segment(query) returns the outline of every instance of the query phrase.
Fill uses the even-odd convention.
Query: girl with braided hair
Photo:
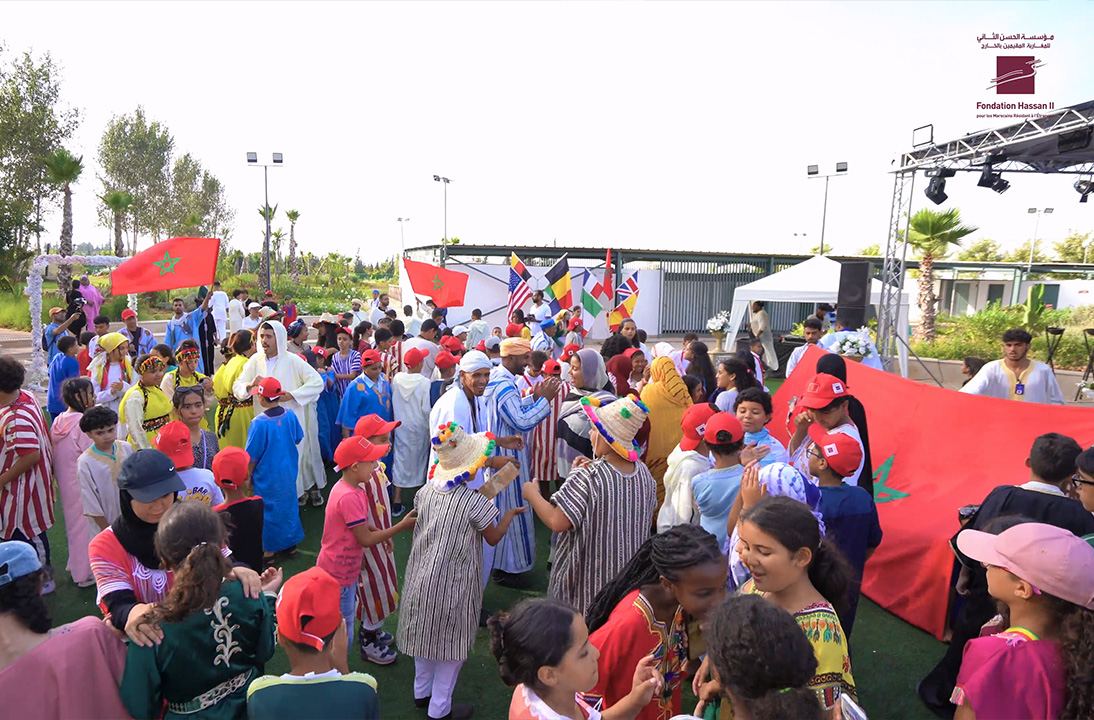
[[[203,358],[196,339],[187,339],[180,342],[174,353],[174,361],[177,366],[174,370],[170,369],[165,373],[160,386],[168,399],[173,401],[173,395],[179,388],[188,387],[200,387],[205,404],[205,410],[213,408],[216,404],[212,378],[198,371],[199,364]],[[201,430],[208,431],[209,426],[203,412],[200,424]]]
[[[717,538],[696,525],[679,525],[648,539],[616,578],[599,592],[586,616],[592,644],[599,650],[599,677],[593,691],[587,695],[592,701],[601,700],[607,708],[623,700],[632,690],[631,670],[648,654],[658,662],[655,667],[664,679],[663,689],[636,717],[640,720],[659,720],[681,712],[681,686],[689,659],[688,622],[704,622],[708,613],[721,603],[726,594],[727,566]]]
[[[144,354],[137,359],[134,370],[139,380],[126,393],[122,400],[119,413],[120,422],[126,427],[128,434],[126,439],[136,449],[153,449],[153,441],[159,430],[171,420],[172,405],[160,387],[167,364],[156,355]]]
[[[245,717],[247,689],[273,655],[275,647],[274,601],[282,580],[281,571],[270,569],[261,576],[262,591],[256,599],[248,596],[239,580],[227,579],[233,567],[222,551],[228,535],[222,517],[202,502],[177,502],[162,516],[155,533],[153,546],[164,567],[174,573],[174,583],[164,599],[151,606],[143,616],[143,622],[158,628],[162,636],[158,643],[130,644],[120,688],[121,697],[130,714],[136,718],[179,718],[201,713],[202,717]]]

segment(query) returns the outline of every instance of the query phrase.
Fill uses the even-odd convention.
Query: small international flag
[[[532,297],[529,283],[531,276],[524,264],[515,254],[511,252],[511,258],[508,289],[509,300],[507,310],[507,319],[512,317],[513,311],[521,307]]]

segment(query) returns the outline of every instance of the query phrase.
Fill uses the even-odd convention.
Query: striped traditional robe
[[[572,390],[572,384],[565,382],[561,382],[558,394],[550,402],[550,413],[545,420],[539,423],[526,437],[526,446],[531,446],[531,477],[542,482],[549,482],[559,480],[557,450],[558,431],[557,426],[562,406]],[[526,398],[532,394],[532,387],[522,392]]]
[[[21,391],[14,402],[0,409],[0,471],[6,471],[18,461],[20,455],[38,451],[40,455],[38,461],[24,473],[0,488],[0,538],[9,539],[17,529],[30,541],[54,525],[54,495],[52,478],[53,450],[48,428],[38,402],[27,392]]]
[[[362,567],[357,587],[357,617],[370,627],[377,626],[396,609],[399,595],[394,553],[386,549],[386,542],[365,548]],[[386,530],[392,526],[388,489],[390,482],[385,472],[384,464],[380,463],[363,487],[370,501],[369,514],[373,530]]]

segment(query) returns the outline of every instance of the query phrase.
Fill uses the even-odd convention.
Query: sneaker
[[[375,642],[369,642],[361,647],[361,659],[379,665],[389,665],[395,662],[397,658],[397,653],[388,647],[380,645]]]
[[[375,633],[372,641],[382,646],[392,648],[395,642],[395,639],[393,635],[384,631],[380,630]]]
[[[84,580],[77,583],[78,588],[84,588],[96,586],[96,582],[94,578],[89,578],[91,579]]]
[[[306,494],[299,497],[298,500],[298,505],[299,507],[303,507],[306,505],[308,497],[307,492]]]
[[[43,567],[43,580],[41,588],[40,595],[46,595],[55,592],[56,588],[56,584],[52,567],[47,565]]]
[[[393,503],[391,507],[391,513],[392,517],[400,517],[405,511],[405,506],[400,503]]]
[[[320,507],[324,505],[324,499],[319,489],[313,487],[307,494],[313,507]]]

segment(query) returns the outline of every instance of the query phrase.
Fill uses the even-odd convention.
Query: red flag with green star
[[[220,241],[214,238],[170,238],[138,253],[113,270],[111,274],[112,291],[114,295],[179,289],[211,284],[215,277]]]
[[[430,297],[439,308],[459,307],[463,305],[468,279],[468,274],[437,267],[427,263],[418,262],[404,259],[404,265],[413,290],[417,294]]]

